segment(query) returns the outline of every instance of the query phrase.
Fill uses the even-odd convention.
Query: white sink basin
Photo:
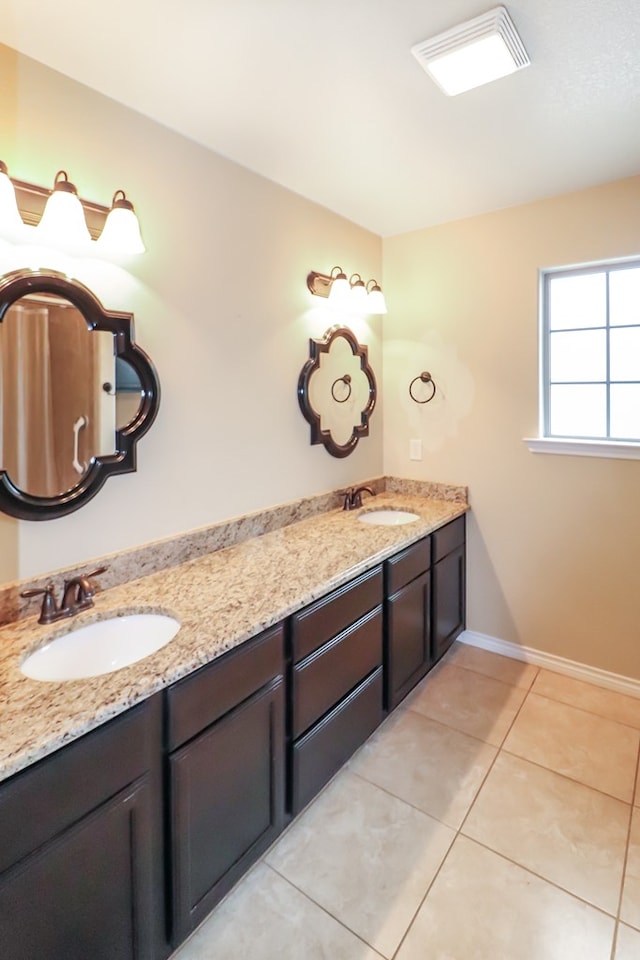
[[[31,654],[21,665],[21,672],[29,678],[42,681],[60,681],[87,678],[109,673],[137,662],[166,645],[178,632],[181,623],[172,617],[160,614],[137,614],[117,617],[91,623],[54,639]]]
[[[376,525],[393,526],[407,524],[419,519],[419,515],[406,511],[391,509],[381,509],[363,513],[357,517],[360,522]]]

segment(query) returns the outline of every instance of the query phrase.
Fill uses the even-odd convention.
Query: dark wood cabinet
[[[432,663],[431,638],[431,541],[427,537],[388,560],[385,565],[386,595],[385,706],[387,710],[393,710],[429,669]]]
[[[382,605],[383,593],[382,567],[375,567],[291,617],[289,661],[291,707],[288,728],[289,780],[288,809],[296,815],[315,795],[380,723],[383,715],[382,679],[383,635]]]
[[[465,547],[465,519],[464,515],[433,533],[432,629],[434,662],[441,658],[465,627],[466,562]]]
[[[169,753],[172,944],[174,948],[193,930],[278,835],[284,824],[284,724],[283,629],[279,625],[169,688],[167,692]]]
[[[164,923],[164,863],[162,843],[160,764],[161,730],[160,697],[155,697],[0,785],[0,956],[5,960],[152,960],[168,954]]]
[[[465,519],[463,515],[266,631],[0,785],[0,959],[13,960],[165,960],[277,837],[289,817],[301,811],[377,727],[386,711],[393,709],[444,653],[465,626]]]
[[[386,696],[386,708],[392,711],[431,667],[431,573],[427,571],[389,598],[387,609],[388,646]]]
[[[439,528],[429,536],[400,552],[385,562],[385,709],[393,710],[451,645],[465,627],[465,519],[464,515]]]

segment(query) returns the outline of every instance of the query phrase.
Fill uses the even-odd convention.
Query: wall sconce
[[[382,315],[387,313],[386,303],[381,289],[376,280],[371,279],[366,284],[359,273],[353,273],[349,279],[340,266],[334,266],[329,275],[313,271],[307,275],[307,287],[313,295],[327,298],[330,306],[356,312]]]
[[[145,250],[134,208],[122,190],[117,190],[113,197],[111,208],[79,198],[75,185],[69,181],[66,171],[61,170],[55,175],[53,190],[8,177],[7,165],[0,161],[0,234],[11,240],[28,240],[26,226],[36,227],[36,237],[51,246],[81,248],[96,240],[96,251],[102,254],[137,254]]]

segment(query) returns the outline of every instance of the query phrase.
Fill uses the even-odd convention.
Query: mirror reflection
[[[340,446],[347,444],[352,434],[355,425],[360,423],[361,412],[366,408],[369,398],[369,381],[361,366],[359,356],[354,356],[349,343],[344,337],[338,337],[332,340],[329,352],[319,355],[319,366],[309,381],[309,401],[313,409],[320,414],[320,431],[330,433],[335,443]]]
[[[377,389],[374,374],[368,362],[368,347],[360,344],[350,328],[336,326],[328,330],[323,338],[309,340],[310,356],[300,374],[298,384],[298,397],[300,408],[311,429],[311,444],[322,444],[332,456],[342,458],[353,452],[360,438],[368,435],[370,416],[375,406]]]
[[[124,359],[114,357],[114,337],[110,331],[92,329],[77,306],[62,297],[44,292],[21,297],[11,304],[0,325],[0,467],[16,487],[28,494],[39,497],[57,497],[75,488],[98,456],[116,453],[116,432],[134,420],[140,408],[142,392],[138,374]]]

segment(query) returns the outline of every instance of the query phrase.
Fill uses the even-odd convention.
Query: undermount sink
[[[126,615],[93,622],[54,639],[28,656],[20,668],[22,673],[29,678],[42,681],[61,681],[88,678],[112,672],[138,662],[166,645],[178,632],[180,625],[179,621],[168,615],[150,613]]]
[[[391,526],[407,524],[419,519],[419,515],[407,511],[392,509],[381,509],[363,513],[357,517],[360,522],[376,525]]]

